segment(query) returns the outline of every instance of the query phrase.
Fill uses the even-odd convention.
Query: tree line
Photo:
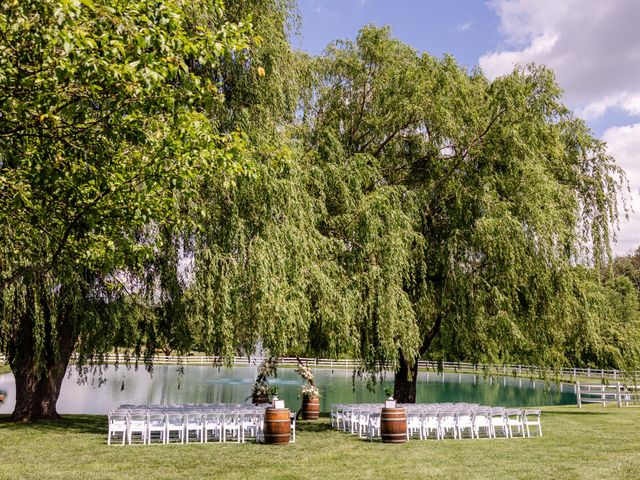
[[[289,39],[297,24],[294,2],[286,0],[181,1],[29,0],[0,4],[0,345],[16,378],[16,422],[57,417],[55,405],[71,353],[78,352],[78,365],[102,364],[105,351],[125,348],[151,368],[158,349],[183,353],[195,349],[223,357],[252,353],[258,341],[273,355],[356,356],[363,372],[375,375],[380,361],[394,365],[396,399],[415,402],[417,358],[538,364],[552,368],[571,365],[634,368],[640,359],[637,256],[612,261],[611,243],[619,212],[617,192],[625,185],[624,174],[601,141],[561,101],[561,91],[548,68],[530,65],[490,82],[478,69],[469,71],[450,57],[436,58],[395,40],[388,28],[365,26],[354,41],[335,41],[317,58],[292,49]]]

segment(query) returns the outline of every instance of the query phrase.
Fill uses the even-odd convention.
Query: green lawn
[[[431,478],[454,479],[512,479],[516,478],[567,479],[640,478],[640,437],[637,426],[640,422],[640,408],[605,408],[590,406],[580,410],[575,407],[549,407],[543,409],[543,438],[520,439],[419,441],[414,440],[402,445],[371,443],[330,429],[326,417],[317,422],[299,422],[297,443],[282,447],[251,444],[217,444],[106,446],[106,418],[101,416],[70,416],[59,422],[29,426],[0,423],[0,479],[96,479],[101,478],[180,479],[336,479],[345,480],[368,479],[418,479]]]

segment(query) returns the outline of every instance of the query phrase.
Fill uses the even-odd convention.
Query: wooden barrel
[[[302,406],[302,418],[305,420],[316,420],[319,418],[320,404],[319,398],[316,396],[307,397],[309,396],[304,396]]]
[[[407,439],[407,427],[406,412],[404,408],[383,408],[382,410],[380,422],[380,430],[382,441],[389,443],[404,443]]]
[[[291,426],[289,409],[278,409],[271,407],[265,409],[264,426],[264,439],[266,444],[289,444]]]

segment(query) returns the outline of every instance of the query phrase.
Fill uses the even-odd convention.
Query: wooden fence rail
[[[580,409],[583,403],[598,403],[605,407],[610,403],[615,403],[618,407],[627,406],[631,403],[637,403],[640,399],[640,386],[636,385],[628,385],[617,382],[613,384],[586,384],[577,381],[575,388],[577,399],[577,405]]]
[[[508,376],[519,376],[523,375],[534,376],[541,375],[548,371],[541,367],[532,365],[512,364],[477,364],[465,362],[439,362],[422,360],[418,362],[419,368],[436,371],[444,370],[459,373],[497,374]],[[215,356],[204,356],[192,355],[186,356],[156,355],[152,362],[157,365],[247,365],[257,365],[262,361],[262,357],[248,356],[237,356],[227,359]],[[616,382],[625,378],[625,372],[618,370],[583,368],[566,368],[558,370],[560,377],[575,379],[590,378]],[[307,365],[313,367],[344,369],[356,369],[363,365],[356,359],[346,359],[307,358],[300,358]],[[123,363],[127,361],[136,362],[136,357],[120,354],[106,354],[100,357],[106,363]],[[297,357],[281,357],[278,362],[284,366],[297,365]],[[392,370],[393,366],[389,364],[378,364],[378,367],[384,370]],[[7,363],[6,357],[0,354],[0,364]],[[73,355],[71,361],[75,361],[78,355]],[[138,362],[142,362],[142,358],[138,358]],[[633,376],[638,375],[640,372],[636,372]]]

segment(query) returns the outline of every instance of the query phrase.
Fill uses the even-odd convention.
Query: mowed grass
[[[640,479],[640,407],[625,408],[588,406],[582,409],[574,407],[548,407],[543,409],[543,437],[527,439],[463,440],[424,441],[414,440],[402,445],[372,443],[330,429],[327,417],[315,422],[299,422],[297,443],[284,446],[228,443],[114,446],[106,445],[106,416],[67,416],[62,421],[23,425],[0,422],[0,479],[117,479],[130,478],[171,479],[336,479],[345,480],[368,479],[598,479],[609,478]]]

